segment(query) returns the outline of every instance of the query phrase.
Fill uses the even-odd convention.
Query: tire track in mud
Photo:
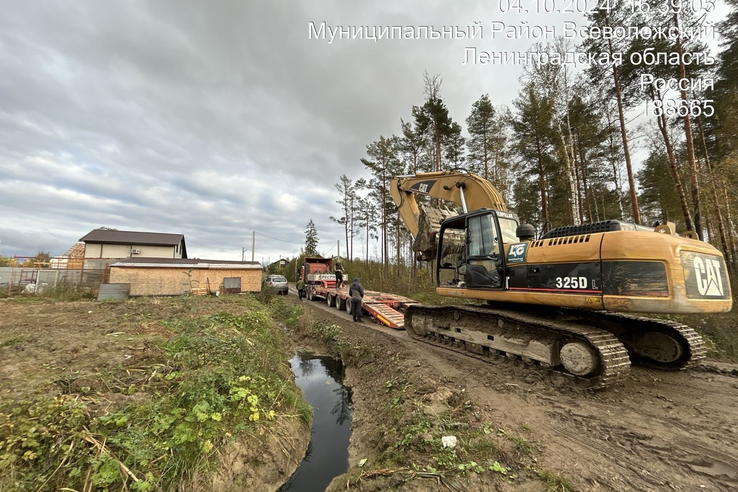
[[[636,367],[629,379],[614,389],[595,393],[569,388],[566,380],[558,381],[527,366],[520,366],[503,361],[498,364],[460,356],[442,348],[417,343],[403,332],[376,325],[366,318],[366,329],[400,342],[412,359],[434,366],[460,386],[467,387],[469,396],[501,422],[527,422],[540,434],[546,462],[588,485],[581,490],[638,491],[738,490],[738,430],[734,429],[738,414],[738,383],[734,376],[696,371],[671,373]],[[317,302],[310,302],[309,306],[350,322],[350,316]]]
[[[706,447],[696,440],[682,435],[669,440],[659,437],[658,433],[646,434],[618,425],[611,425],[594,416],[581,413],[554,411],[548,413],[554,423],[549,430],[569,441],[575,442],[597,454],[608,458],[609,462],[638,477],[644,483],[636,484],[631,481],[629,485],[635,490],[663,490],[667,487],[672,490],[691,490],[708,483],[720,490],[735,490],[737,465],[735,459],[714,449]],[[685,477],[683,471],[693,471],[695,477]],[[692,482],[688,486],[683,482]],[[704,476],[703,480],[696,475]]]
[[[721,412],[710,409],[704,417],[700,416],[690,424],[688,418],[681,414],[664,414],[663,410],[651,408],[652,403],[647,400],[639,403],[630,398],[606,398],[611,402],[604,405],[596,399],[576,401],[554,401],[551,405],[555,409],[549,413],[550,417],[560,423],[551,428],[606,455],[613,455],[620,462],[626,462],[635,473],[648,482],[646,474],[657,477],[673,490],[691,490],[705,483],[716,490],[735,490],[738,486],[738,459],[730,454],[730,450],[738,449],[735,439],[730,434],[731,427],[722,419],[713,419],[712,416]],[[685,488],[674,480],[674,475],[682,475],[686,481],[693,483],[692,488]],[[640,472],[648,462],[652,465],[648,472]],[[610,442],[619,448],[602,445],[601,440]],[[585,410],[572,410],[573,406],[578,404]],[[687,406],[681,405],[681,412],[690,411]],[[592,439],[590,435],[598,435],[600,439]],[[672,411],[680,411],[670,404]],[[601,418],[609,412],[608,419]],[[651,394],[652,400],[659,400]]]

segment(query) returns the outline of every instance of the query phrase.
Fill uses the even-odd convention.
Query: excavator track
[[[688,326],[673,321],[642,317],[626,314],[592,311],[570,310],[571,314],[591,326],[594,325],[613,333],[628,349],[633,364],[657,369],[674,371],[687,369],[696,365],[706,358],[706,349],[702,337],[694,330]]]
[[[416,305],[408,307],[405,318],[405,329],[412,338],[417,340],[490,363],[493,356],[499,356],[509,359],[522,360],[527,364],[572,378],[579,386],[595,389],[605,388],[619,383],[628,378],[630,371],[630,361],[627,349],[613,334],[597,327],[553,320],[539,315],[479,306],[433,306]],[[573,347],[573,358],[569,355],[569,365],[557,360],[561,347]],[[578,368],[578,355],[584,355],[588,367],[583,370],[587,374],[574,374],[567,366]],[[528,350],[536,345],[540,350]]]

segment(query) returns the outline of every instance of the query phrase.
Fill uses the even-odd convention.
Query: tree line
[[[668,221],[676,222],[678,231],[690,230],[722,251],[734,271],[738,260],[738,237],[734,223],[738,185],[738,100],[738,0],[726,0],[734,10],[717,26],[723,49],[713,64],[684,63],[684,53],[706,52],[704,42],[697,37],[687,38],[679,27],[697,28],[706,21],[688,10],[661,12],[661,2],[654,2],[648,12],[635,12],[623,1],[608,9],[589,12],[590,27],[631,27],[676,28],[679,35],[666,39],[588,39],[578,47],[563,38],[533,45],[531,51],[562,55],[577,49],[592,54],[622,54],[622,64],[593,65],[576,75],[567,65],[537,64],[525,65],[517,96],[510,106],[493,106],[488,94],[481,95],[468,111],[465,136],[462,125],[452,119],[442,96],[442,80],[439,74],[423,74],[424,100],[411,108],[409,120],[399,119],[399,132],[368,143],[362,163],[371,173],[371,178],[353,181],[344,174],[335,185],[340,194],[341,216],[330,218],[344,227],[348,258],[354,258],[354,238],[361,238],[367,263],[370,239],[379,239],[379,256],[386,269],[412,261],[411,239],[400,220],[389,194],[389,180],[396,175],[461,168],[490,180],[523,222],[534,225],[540,235],[558,226],[616,219],[647,225]],[[627,121],[646,100],[654,107],[683,104],[688,107],[691,100],[712,100],[713,114],[669,114],[665,111],[633,129]],[[632,63],[632,54],[646,51],[681,54],[677,64],[645,65]],[[714,87],[679,87],[657,84],[657,80],[714,78]],[[647,156],[636,171],[634,148]]]

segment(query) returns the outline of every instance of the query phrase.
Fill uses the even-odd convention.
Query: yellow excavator
[[[395,177],[390,182],[390,193],[408,230],[414,237],[418,258],[435,262],[435,278],[438,295],[481,301],[478,305],[409,306],[405,315],[405,328],[410,337],[485,360],[501,355],[565,375],[588,387],[603,388],[626,379],[632,363],[668,370],[677,370],[692,366],[706,356],[702,338],[690,327],[670,321],[636,316],[632,313],[727,313],[732,307],[731,289],[722,253],[690,232],[676,235],[672,222],[650,228],[615,220],[556,228],[537,238],[533,226],[519,223],[517,215],[508,211],[502,196],[486,179],[465,172],[447,171]],[[453,203],[461,207],[461,213],[426,206],[416,200],[419,195]]]

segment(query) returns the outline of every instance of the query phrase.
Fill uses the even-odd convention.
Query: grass
[[[72,392],[54,397],[39,397],[26,401],[7,401],[0,404],[0,488],[7,492],[66,490],[169,490],[212,471],[218,459],[218,449],[234,438],[249,446],[259,446],[257,436],[262,428],[280,424],[285,419],[298,421],[307,427],[312,419],[312,411],[293,382],[288,361],[292,351],[283,331],[274,325],[271,317],[287,315],[284,322],[293,322],[296,314],[280,306],[265,305],[252,299],[244,301],[244,313],[239,315],[221,313],[210,316],[179,318],[166,323],[175,336],[160,345],[163,361],[144,369],[151,376],[145,384],[124,386],[117,390],[129,404],[113,405],[109,411],[99,411],[100,406],[110,406],[111,396]],[[16,338],[2,343],[21,343]]]
[[[19,345],[26,341],[29,338],[26,336],[18,336],[6,340],[0,341],[0,348],[7,347],[11,347]]]
[[[547,471],[541,471],[539,474],[539,478],[543,481],[546,486],[546,492],[576,492],[576,488],[564,477],[560,474]]]
[[[0,289],[0,298],[6,299],[6,302],[37,302],[64,301],[68,302],[91,299],[95,298],[93,290],[85,287],[77,287],[66,284],[60,284],[53,287],[47,287],[40,289],[38,293],[19,294],[15,294],[9,297],[6,289]]]
[[[509,439],[513,442],[516,449],[518,449],[524,453],[528,454],[532,454],[533,450],[530,442],[526,438],[518,436],[510,436]]]
[[[450,407],[440,414],[428,413],[422,403],[408,396],[413,394],[411,382],[404,378],[393,378],[384,383],[389,399],[386,415],[387,427],[378,431],[386,434],[387,443],[393,443],[383,451],[381,466],[388,468],[407,467],[426,473],[437,473],[444,476],[491,473],[505,480],[517,478],[517,471],[524,469],[525,464],[504,452],[501,440],[491,432],[488,424],[470,423],[470,417],[474,412],[472,403],[460,398],[449,398]],[[443,436],[454,436],[457,440],[456,447],[444,446]]]

